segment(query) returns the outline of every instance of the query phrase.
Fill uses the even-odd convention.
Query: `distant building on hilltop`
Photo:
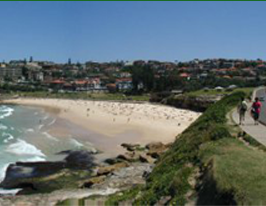
[[[9,79],[8,80],[16,81],[22,78],[22,68],[18,67],[3,67],[5,68],[0,68],[0,79],[1,81]]]

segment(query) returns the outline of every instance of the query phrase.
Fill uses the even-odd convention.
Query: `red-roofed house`
[[[183,78],[189,80],[191,76],[190,74],[184,72],[179,75],[182,79]]]
[[[116,79],[116,85],[118,90],[128,90],[133,88],[132,82],[132,78],[118,78],[120,79]]]
[[[58,79],[56,80],[54,80],[49,83],[51,85],[49,86],[53,88],[54,89],[58,89],[56,90],[61,89],[62,89],[64,85],[66,82],[64,80]]]

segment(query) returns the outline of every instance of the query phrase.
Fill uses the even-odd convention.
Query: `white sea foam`
[[[4,167],[0,168],[0,181],[2,181],[5,177],[6,171],[9,165],[10,164],[12,163],[8,163],[4,165],[2,166]]]
[[[49,115],[47,115],[42,119],[45,120],[49,118]]]
[[[37,149],[35,146],[30,144],[23,140],[19,139],[16,140],[18,141],[8,146],[6,150],[7,152],[12,153],[18,155],[30,155],[42,157],[45,157],[41,150]]]
[[[35,131],[31,128],[30,128],[25,131],[27,132],[33,132]]]
[[[5,132],[2,133],[2,134],[3,139],[4,138],[5,138],[3,142],[6,143],[7,143],[11,140],[15,138],[10,134]]]
[[[45,132],[41,133],[45,135],[45,137],[47,137],[49,139],[53,140],[58,142],[59,140],[55,137],[51,136],[49,133]]]
[[[10,195],[14,196],[21,190],[23,190],[19,188],[17,189],[1,189],[0,187],[0,194],[3,195]]]
[[[2,124],[0,124],[0,130],[4,130],[8,129],[8,127]]]
[[[39,125],[38,129],[39,127],[39,131],[44,125]]]
[[[6,106],[1,106],[0,108],[0,112],[4,112],[4,114],[0,115],[0,119],[4,119],[4,118],[12,115],[14,110],[14,109],[11,108]]]
[[[47,125],[50,126],[55,123],[56,119],[54,119]]]
[[[76,140],[76,139],[71,138],[70,141],[71,143],[78,147],[83,147],[84,145]]]

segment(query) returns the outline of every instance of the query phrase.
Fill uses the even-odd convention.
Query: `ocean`
[[[81,140],[77,140],[74,133],[69,132],[63,137],[58,137],[49,133],[49,132],[55,128],[66,127],[66,122],[60,122],[58,118],[51,113],[46,112],[43,108],[17,105],[0,105],[0,182],[5,177],[5,173],[7,168],[10,163],[14,163],[18,161],[28,162],[49,160],[53,161],[60,160],[64,157],[56,154],[57,153],[66,150],[74,150],[83,149],[92,150],[94,149],[90,142],[82,142]]]

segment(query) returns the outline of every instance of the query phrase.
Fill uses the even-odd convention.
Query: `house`
[[[76,90],[75,89],[74,85],[73,85],[70,83],[66,82],[65,84],[64,82],[63,89],[63,90],[72,91]]]
[[[128,72],[122,72],[118,74],[120,75],[119,76],[122,78],[130,78],[132,75]]]
[[[49,86],[54,89],[57,90],[63,89],[64,85],[66,82],[64,80],[56,79],[58,80],[54,80],[49,83]]]
[[[88,83],[86,80],[77,80],[73,82],[74,85],[76,89],[76,91],[87,91],[88,89],[88,85],[87,87]]]
[[[116,92],[117,91],[117,87],[116,84],[109,83],[111,84],[107,84],[106,87],[108,91],[112,93],[112,92]]]
[[[265,70],[266,69],[266,65],[262,64],[261,64],[257,66],[257,69],[261,70]]]
[[[224,68],[231,68],[235,66],[235,63],[233,62],[224,62],[223,65]]]
[[[91,78],[87,81],[87,85],[88,89],[93,90],[99,90],[103,89],[103,88],[101,84],[100,78]]]
[[[132,82],[132,78],[118,78],[120,79],[116,79],[116,86],[119,91],[124,90],[129,90],[133,88]]]
[[[187,73],[183,72],[185,73],[182,73],[179,75],[180,77],[185,79],[188,80],[190,79],[191,75]]]
[[[0,80],[4,80],[8,79],[9,80],[16,81],[22,78],[22,68],[20,67],[1,67],[0,70]]]
[[[208,73],[204,72],[198,75],[199,80],[200,79],[204,79],[208,77]]]
[[[124,65],[127,66],[133,66],[134,62],[132,61],[126,61]]]
[[[40,71],[34,70],[28,70],[27,74],[28,76],[28,80],[33,81],[44,81],[44,73]]]
[[[2,68],[6,68],[7,65],[4,63],[0,63],[0,67]]]

